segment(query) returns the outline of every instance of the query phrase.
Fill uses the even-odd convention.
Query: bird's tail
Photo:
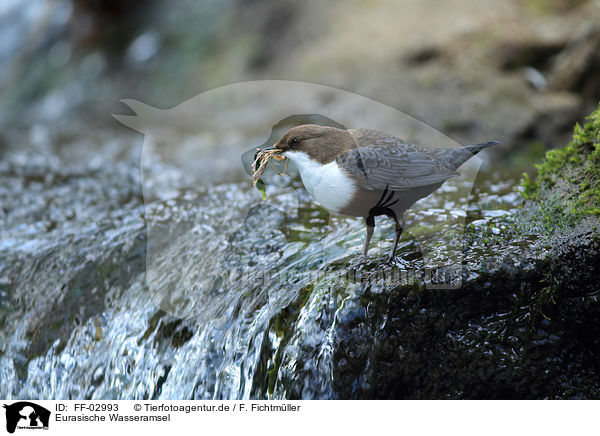
[[[496,141],[491,141],[489,142],[483,143],[465,146],[464,148],[466,148],[470,153],[474,155],[481,151],[481,150],[495,145],[499,143]]]
[[[490,142],[464,146],[466,147],[452,149],[452,152],[447,155],[447,166],[452,169],[456,169],[459,167],[474,155],[481,151],[481,150],[498,144],[495,140]]]

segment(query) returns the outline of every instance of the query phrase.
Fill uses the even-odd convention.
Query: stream
[[[108,168],[67,168],[45,161],[23,165],[17,155],[4,160],[1,170],[4,219],[1,236],[0,329],[0,398],[170,399],[339,398],[340,339],[347,335],[346,326],[376,310],[368,295],[382,296],[399,286],[419,288],[426,265],[419,244],[410,232],[413,221],[416,234],[428,226],[436,239],[464,250],[463,239],[456,240],[453,228],[439,230],[436,226],[446,215],[465,218],[468,228],[484,227],[497,235],[511,225],[507,217],[519,207],[520,197],[515,190],[515,179],[504,180],[499,176],[477,185],[471,198],[452,198],[452,187],[428,198],[418,212],[407,214],[408,231],[402,236],[395,264],[382,263],[394,233],[392,224],[380,219],[368,261],[359,256],[365,232],[361,219],[333,217],[310,200],[296,177],[286,188],[272,189],[265,203],[248,181],[209,186],[199,191],[182,190],[174,198],[143,204],[135,168],[123,164]],[[357,386],[372,377],[378,362],[367,359],[362,372],[350,382]],[[433,247],[434,257],[447,259],[448,244]],[[377,314],[382,325],[368,328],[381,328],[394,313]]]

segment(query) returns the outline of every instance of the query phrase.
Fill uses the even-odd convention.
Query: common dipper
[[[429,148],[409,143],[386,133],[368,129],[351,129],[347,130],[310,124],[291,128],[273,147],[296,164],[305,188],[317,202],[330,211],[344,215],[364,218],[367,230],[363,253],[366,258],[374,228],[376,216],[385,215],[395,221],[395,237],[388,261],[393,259],[403,228],[403,213],[417,201],[435,191],[448,179],[459,174],[455,170],[471,157],[483,149],[498,143],[490,142],[457,148]]]

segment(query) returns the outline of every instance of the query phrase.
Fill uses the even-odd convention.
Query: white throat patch
[[[356,191],[355,182],[342,171],[338,166],[335,160],[329,163],[324,165],[311,159],[306,153],[297,151],[289,151],[284,153],[298,168],[304,185],[306,189],[313,197],[316,201],[326,208],[334,212],[338,212],[350,203]]]

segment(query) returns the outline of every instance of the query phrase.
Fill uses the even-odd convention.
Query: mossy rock
[[[600,217],[600,106],[588,117],[583,125],[576,124],[572,141],[564,147],[548,151],[542,163],[536,166],[538,173],[536,178],[532,179],[526,173],[522,180],[523,194],[529,202],[539,205],[539,212],[543,214],[542,219],[549,225],[553,227],[572,226],[585,217],[590,216]]]

